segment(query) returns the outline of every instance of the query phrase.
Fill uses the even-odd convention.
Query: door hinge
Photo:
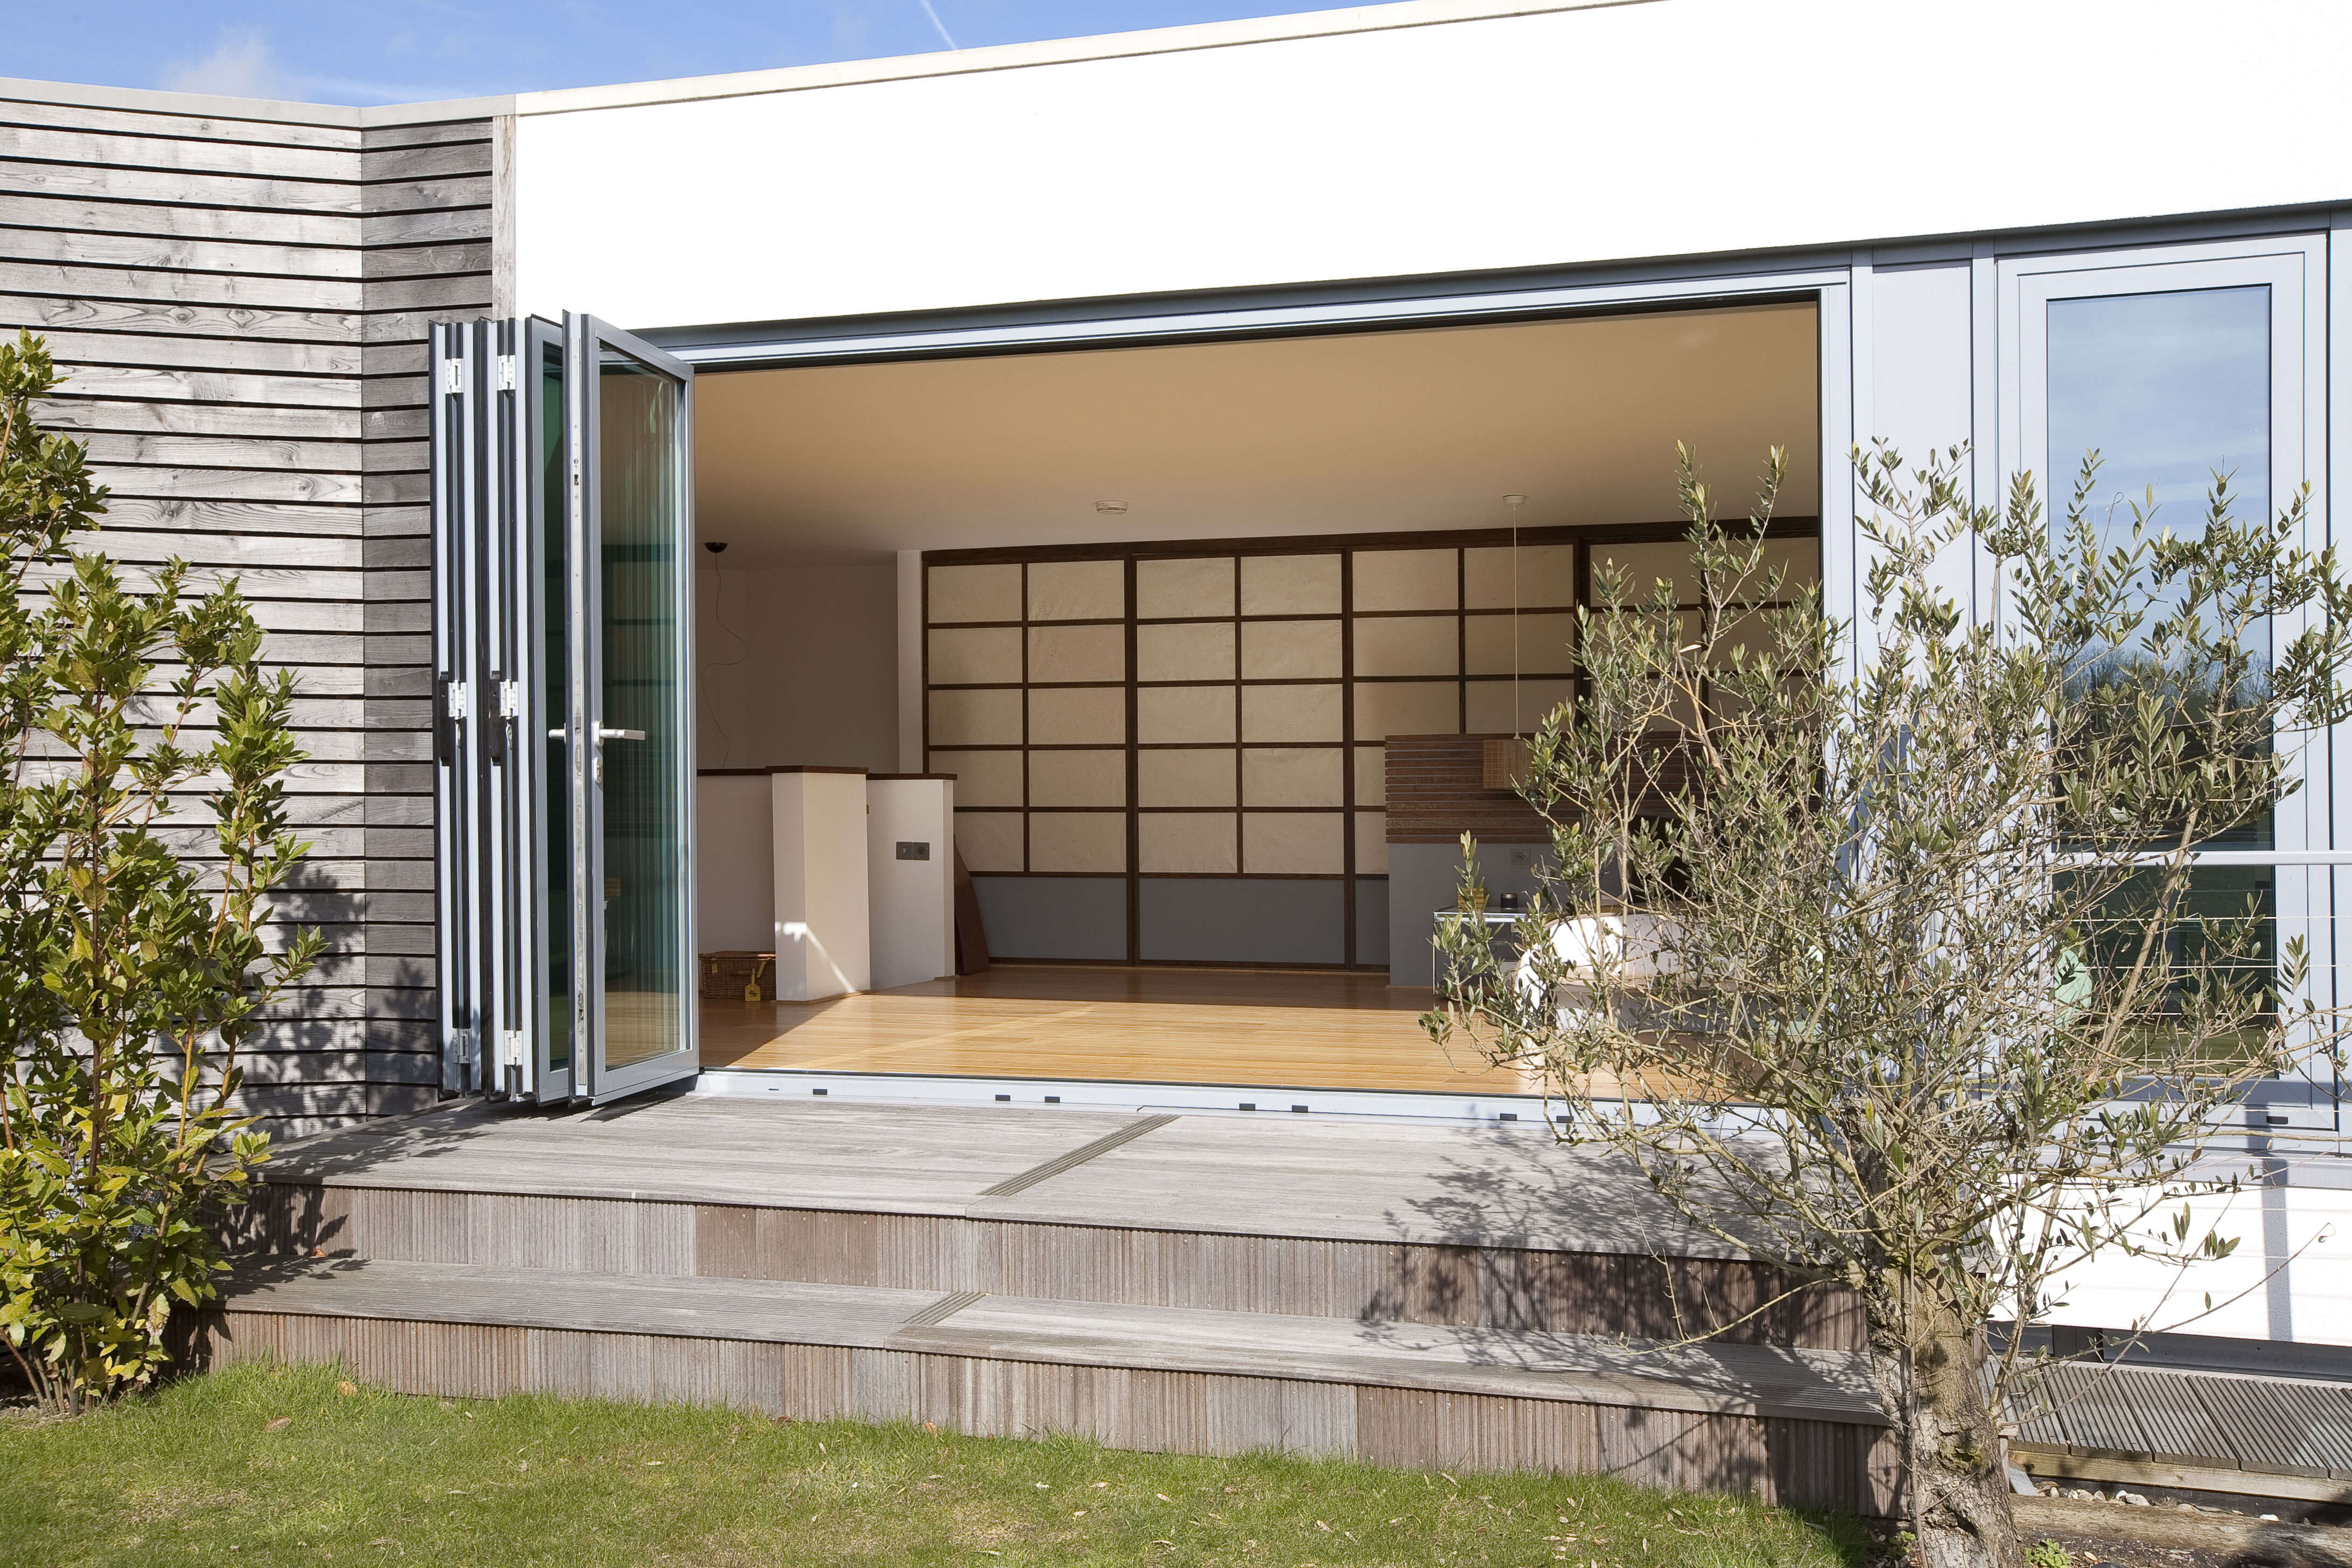
[[[511,720],[520,717],[521,708],[521,689],[520,681],[507,680],[500,683],[499,696],[499,710],[500,718]]]
[[[463,390],[463,364],[461,359],[452,358],[443,361],[442,390],[445,395],[456,395]]]
[[[462,1095],[477,1093],[486,1087],[482,1082],[479,1059],[480,1043],[477,1032],[469,1028],[453,1028],[445,1037],[443,1051],[442,1085],[445,1090]]]
[[[512,354],[498,355],[499,377],[499,391],[513,391],[517,385],[517,356]]]
[[[463,722],[467,718],[470,708],[470,682],[452,679],[447,686],[447,716],[455,721]]]

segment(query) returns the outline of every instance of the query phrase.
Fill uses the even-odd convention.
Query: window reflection
[[[2268,285],[2254,286],[2056,300],[2047,309],[2047,488],[2058,522],[2084,453],[2096,449],[2102,459],[2093,501],[2102,547],[2128,540],[2134,503],[2154,502],[2153,524],[2189,538],[2201,533],[2214,474],[2228,476],[2237,518],[2264,520],[2271,513],[2271,298]],[[2206,866],[2191,871],[2186,914],[2217,919],[2252,914],[2259,929],[2243,961],[2258,971],[2273,966],[2276,939],[2271,870]],[[2268,813],[2214,841],[2216,847],[2271,847],[2273,815]],[[2253,634],[2268,657],[2267,625]]]
[[[2127,532],[2131,515],[2123,501],[2141,500],[2152,488],[2160,522],[2185,536],[2199,527],[2213,472],[2229,474],[2242,518],[2262,519],[2270,513],[2270,289],[2261,286],[2060,300],[2048,306],[2048,486],[2053,496],[2064,494],[2084,453],[2095,447],[2103,457],[2096,498]]]

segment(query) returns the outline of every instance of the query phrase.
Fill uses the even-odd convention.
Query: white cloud
[[[241,98],[284,99],[295,96],[287,77],[276,62],[268,40],[260,28],[248,26],[225,29],[212,53],[199,58],[180,60],[165,70],[160,85],[168,89]]]

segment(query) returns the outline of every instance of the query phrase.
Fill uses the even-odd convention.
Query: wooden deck
[[[261,1174],[272,1185],[539,1196],[980,1219],[1031,1224],[1449,1247],[1496,1245],[1580,1254],[1728,1259],[1734,1249],[1681,1222],[1636,1174],[1600,1153],[1560,1144],[1539,1128],[1200,1115],[1143,1117],[1110,1110],[1026,1106],[945,1106],[686,1096],[580,1112],[511,1111],[478,1103],[432,1115],[374,1123],[280,1146]],[[1153,1123],[1139,1135],[1107,1143],[1141,1122]]]
[[[240,1265],[198,1348],[217,1358],[339,1359],[360,1377],[411,1392],[488,1395],[526,1389],[731,1404],[776,1415],[923,1420],[982,1434],[1076,1433],[1133,1447],[1213,1454],[1277,1448],[1431,1468],[1606,1471],[1645,1482],[1885,1512],[1896,1500],[1890,1445],[1869,1396],[1854,1303],[1835,1292],[1790,1295],[1778,1274],[1675,1222],[1634,1175],[1528,1128],[1124,1113],[1025,1106],[924,1107],[690,1095],[557,1115],[471,1106],[316,1138],[279,1149],[234,1239]],[[1657,1342],[1737,1320],[1724,1342],[1678,1351]]]
[[[1788,1294],[1788,1280],[1684,1225],[1626,1168],[1527,1127],[686,1096],[560,1114],[469,1105],[281,1145],[233,1240],[241,1262],[208,1342],[216,1356],[342,1360],[362,1377],[415,1392],[488,1395],[525,1389],[734,1404],[776,1415],[927,1420],[982,1434],[1078,1433],[1128,1447],[1224,1454],[1270,1447],[1431,1468],[1603,1470],[1646,1481],[1885,1512],[1898,1500],[1891,1449],[1868,1398],[1858,1305],[1837,1291]],[[2318,1382],[2070,1363],[2047,1373],[2045,1400],[2020,1415],[2019,1459],[2041,1477],[2338,1501],[2352,1499],[2352,1387]],[[1731,1331],[1697,1349],[1659,1346],[1726,1323]]]
[[[704,1003],[700,1060],[708,1068],[1450,1092],[1533,1093],[1538,1087],[1516,1071],[1496,1068],[1471,1050],[1440,1050],[1417,1022],[1432,1003],[1426,989],[1390,987],[1382,975],[1006,964],[979,974],[808,1004]]]

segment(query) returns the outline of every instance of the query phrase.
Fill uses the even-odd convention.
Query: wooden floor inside
[[[1528,1093],[1536,1087],[1515,1070],[1496,1068],[1468,1048],[1434,1046],[1417,1020],[1432,1003],[1427,988],[1391,987],[1384,974],[1058,966],[1006,964],[970,976],[806,1004],[704,1002],[700,1064],[715,1068],[1451,1092]]]

